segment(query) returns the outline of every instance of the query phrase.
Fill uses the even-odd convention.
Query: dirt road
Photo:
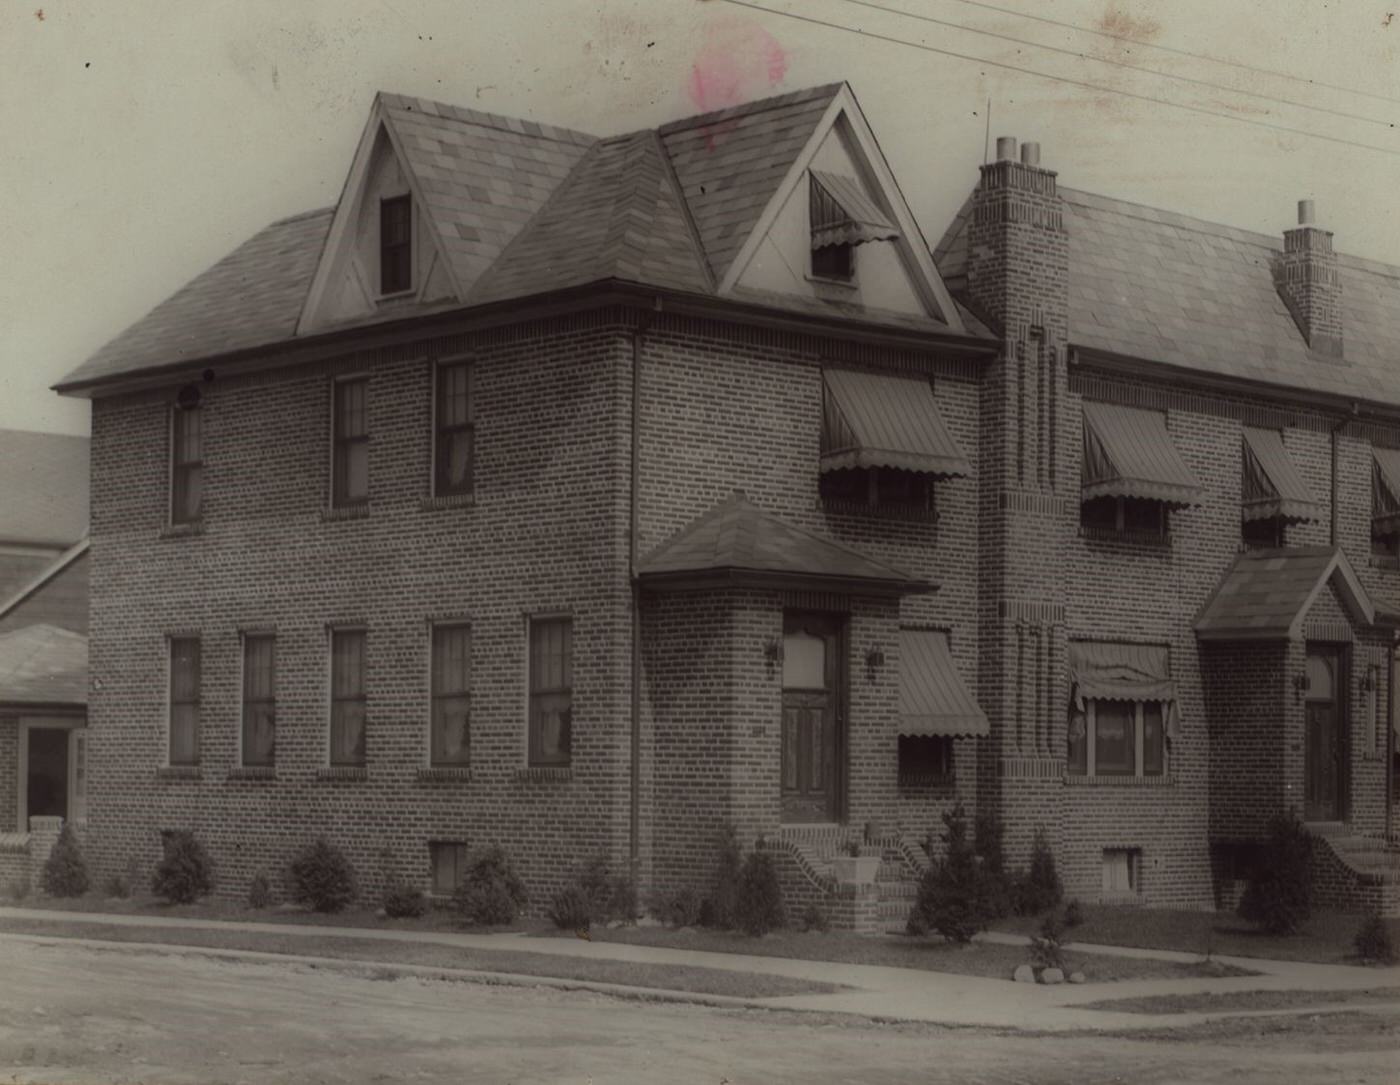
[[[1046,1083],[1305,1082],[1386,1082],[1400,1080],[1400,1021],[1356,1016],[1323,1021],[1261,1022],[1244,1030],[1220,1029],[1208,1040],[1005,1036],[976,1031],[877,1025],[848,1019],[623,1001],[588,993],[397,978],[373,967],[347,974],[282,962],[260,963],[89,948],[71,943],[33,944],[0,936],[0,1082],[47,1083],[385,1082],[720,1083]]]

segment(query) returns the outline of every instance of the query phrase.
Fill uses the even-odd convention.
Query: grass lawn
[[[1031,962],[1027,948],[980,941],[963,947],[937,938],[918,938],[900,935],[860,935],[844,932],[818,932],[778,931],[757,939],[738,932],[690,928],[675,930],[659,927],[623,927],[593,931],[593,941],[759,956],[909,968],[1010,980],[1016,966]],[[1243,975],[1251,973],[1217,964],[1184,963],[1143,960],[1066,951],[1065,972],[1082,971],[1088,983],[1151,978],[1188,978],[1200,976]]]
[[[1084,922],[1067,933],[1068,938],[1080,942],[1174,950],[1204,955],[1208,953],[1323,963],[1360,964],[1351,943],[1363,920],[1362,916],[1318,911],[1299,934],[1283,937],[1260,933],[1232,913],[1155,909],[1132,906],[1108,906],[1084,905]],[[1040,918],[1011,918],[996,922],[993,929],[1028,935],[1039,932]],[[1392,939],[1400,943],[1400,920],[1388,920]]]
[[[1109,999],[1081,1005],[1076,1008],[1146,1014],[1215,1013],[1385,1003],[1400,1005],[1400,986],[1351,990],[1280,990],[1225,992],[1150,996],[1125,999]]]
[[[405,964],[442,968],[476,970],[748,998],[831,993],[843,989],[840,984],[702,967],[587,959],[511,949],[481,950],[444,945],[392,942],[330,934],[289,934],[226,930],[118,926],[94,920],[46,920],[0,916],[0,931],[58,937],[89,938],[136,944],[159,944],[335,958],[358,963]]]

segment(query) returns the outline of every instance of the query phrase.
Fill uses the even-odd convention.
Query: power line
[[[971,62],[988,67],[1012,71],[1100,93],[1110,94],[1219,119],[1229,120],[1273,131],[1396,156],[1400,156],[1400,150],[1304,130],[1251,118],[1243,117],[1093,83],[1071,79],[1007,63],[962,53],[791,12],[780,11],[744,0],[721,0],[727,3],[767,14],[799,21]]]
[[[1060,20],[999,6],[979,0],[951,0],[957,3],[992,11],[1114,41],[1128,43],[1196,60],[1201,60],[1250,72],[1339,91],[1386,102],[1400,104],[1400,98],[1385,95],[1243,63],[1146,41],[1141,39],[1080,26]]]
[[[1146,73],[1158,77],[1279,104],[1313,111],[1393,129],[1397,126],[1392,122],[1300,101],[1282,98],[1197,78],[1167,72],[1137,64],[1093,55],[1079,51],[962,24],[865,0],[841,0],[849,4],[1016,44],[1119,68]]]

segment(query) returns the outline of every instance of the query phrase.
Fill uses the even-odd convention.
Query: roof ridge
[[[834,96],[846,82],[841,81],[797,90],[782,94],[676,119],[658,126],[655,131],[662,136],[692,128],[784,107],[795,102],[818,98],[825,94]]]
[[[547,139],[556,142],[588,145],[597,142],[599,137],[593,134],[546,123],[466,108],[434,99],[380,90],[375,95],[386,107],[459,123],[495,129],[517,135],[524,135]]]
[[[333,215],[336,209],[336,204],[324,207],[300,212],[273,220],[265,225],[263,229],[292,223],[298,221],[313,218],[319,215],[329,214]]]

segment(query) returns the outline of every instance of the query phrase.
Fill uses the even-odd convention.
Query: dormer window
[[[405,292],[412,289],[412,209],[411,196],[403,195],[380,200],[380,294],[385,295]]]
[[[855,276],[855,247],[868,242],[895,240],[900,236],[855,179],[841,175],[813,169],[810,174],[809,206],[811,231],[811,274],[813,278],[849,283]]]

